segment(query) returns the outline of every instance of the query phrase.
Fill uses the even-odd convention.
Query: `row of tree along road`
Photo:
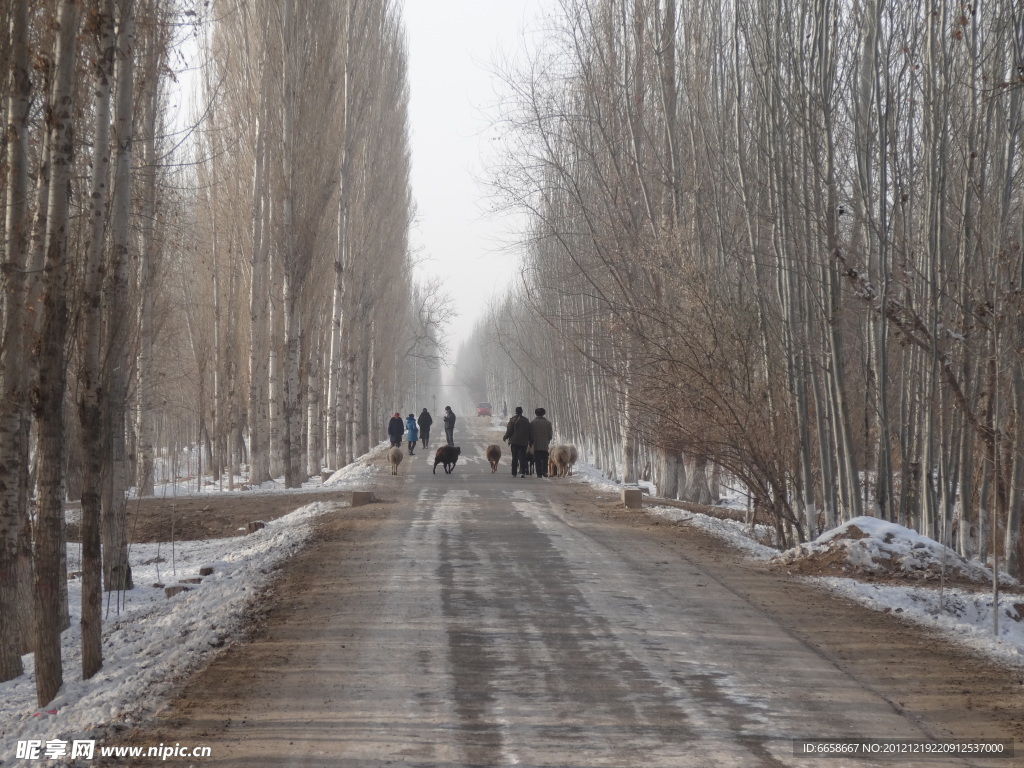
[[[125,523],[127,494],[152,495],[156,481],[177,482],[184,466],[200,489],[207,474],[217,483],[257,485],[282,474],[288,487],[364,452],[392,403],[423,399],[435,382],[445,304],[435,286],[413,282],[408,235],[413,209],[409,186],[408,95],[404,33],[397,7],[389,0],[214,0],[206,4],[168,0],[41,0],[0,6],[0,101],[6,118],[0,181],[4,218],[0,365],[0,681],[22,675],[21,654],[33,650],[39,704],[53,700],[63,681],[60,632],[69,625],[64,500],[81,498],[83,674],[88,678],[102,666],[101,594],[133,588]],[[173,101],[199,104],[188,121],[175,116]],[[187,73],[183,51],[199,52]]]
[[[719,479],[729,477],[777,527],[782,541],[798,541],[865,512],[905,524],[1022,575],[1021,513],[1024,508],[1024,215],[1022,133],[1021,5],[1007,0],[978,5],[797,0],[676,3],[671,0],[561,0],[532,59],[506,73],[506,96],[498,119],[509,151],[494,179],[508,206],[529,216],[524,279],[479,327],[460,357],[464,376],[494,402],[545,403],[557,428],[603,470],[628,482],[651,479],[663,495],[707,503]]]

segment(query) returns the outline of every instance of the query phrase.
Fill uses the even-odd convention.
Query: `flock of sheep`
[[[557,445],[548,454],[548,470],[547,475],[551,477],[563,477],[570,474],[579,455],[574,445]],[[485,454],[491,468],[492,473],[496,472],[502,453],[500,446],[492,444],[487,447]],[[533,462],[533,449],[531,445],[527,451],[529,461]]]
[[[572,445],[557,445],[549,452],[548,465],[548,477],[563,477],[571,474],[578,455],[576,448]],[[461,453],[460,447],[442,446],[436,450],[433,470],[436,474],[436,466],[441,463],[446,473],[450,474],[456,463]],[[492,473],[496,472],[502,453],[500,446],[492,444],[485,449],[485,455],[491,467]],[[392,475],[397,475],[399,466],[404,458],[403,450],[396,446],[389,449],[388,456]],[[532,461],[532,446],[528,453]]]

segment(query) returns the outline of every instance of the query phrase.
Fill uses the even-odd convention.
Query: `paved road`
[[[214,746],[214,757],[201,765],[416,766],[691,766],[874,765],[871,760],[797,759],[791,740],[811,736],[924,739],[928,736],[883,697],[851,677],[692,561],[670,556],[649,537],[631,536],[626,528],[594,524],[568,511],[571,481],[510,477],[507,448],[497,475],[489,473],[482,447],[497,436],[468,418],[460,422],[464,455],[452,475],[431,474],[430,451],[405,459],[400,477],[385,479],[378,493],[389,500],[387,517],[321,543],[309,556],[311,580],[261,639],[224,660],[203,692],[184,714],[187,738]],[[981,764],[947,760],[913,762],[916,766]],[[183,736],[164,732],[163,741]]]

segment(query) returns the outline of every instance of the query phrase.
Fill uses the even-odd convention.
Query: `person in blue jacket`
[[[406,439],[408,442],[409,454],[414,456],[414,449],[418,440],[419,436],[418,428],[416,418],[411,412],[406,419]]]

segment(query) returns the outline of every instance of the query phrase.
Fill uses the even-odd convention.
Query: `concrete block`
[[[362,506],[371,503],[373,497],[371,492],[363,491],[353,491],[351,497],[351,506],[353,507]]]
[[[211,566],[204,566],[199,569],[199,576],[206,576],[214,574],[214,568]]]
[[[174,597],[176,595],[190,590],[190,588],[182,585],[176,585],[172,586],[165,587],[165,596],[168,598]]]
[[[253,533],[266,527],[264,521],[252,521],[247,524],[247,533]]]
[[[628,508],[642,508],[642,491],[638,488],[626,488],[622,490],[622,503]]]

